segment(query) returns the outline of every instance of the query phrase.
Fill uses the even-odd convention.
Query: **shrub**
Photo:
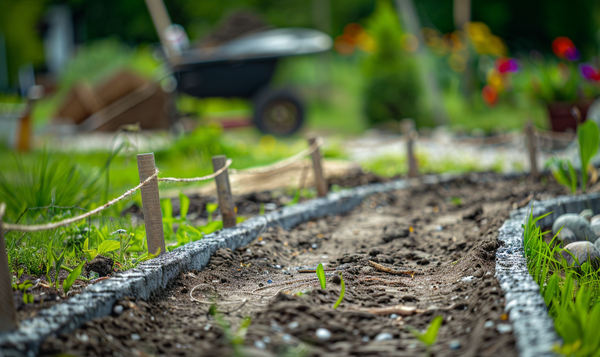
[[[365,113],[371,124],[379,123],[390,120],[399,120],[410,117],[414,119],[418,126],[431,125],[431,115],[424,110],[421,101],[422,88],[419,77],[416,59],[412,54],[402,49],[401,44],[405,35],[393,7],[389,2],[379,1],[375,11],[369,20],[366,28],[368,33],[376,40],[376,50],[363,61],[363,70],[368,79],[365,91]]]

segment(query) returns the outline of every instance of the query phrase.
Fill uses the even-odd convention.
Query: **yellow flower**
[[[498,92],[500,92],[504,90],[503,80],[502,76],[499,71],[495,69],[491,69],[487,74],[487,83],[491,86],[495,88]]]

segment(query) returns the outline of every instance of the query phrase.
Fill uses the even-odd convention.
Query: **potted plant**
[[[529,79],[528,83],[532,95],[546,104],[552,130],[561,132],[568,131],[575,131],[578,123],[571,113],[572,107],[577,107],[581,113],[581,118],[585,121],[588,109],[595,97],[599,95],[600,89],[596,82],[600,79],[600,75],[590,64],[578,64],[580,57],[579,52],[570,39],[563,37],[559,37],[553,41],[553,51],[560,60],[545,60],[541,58],[534,59],[525,66]]]

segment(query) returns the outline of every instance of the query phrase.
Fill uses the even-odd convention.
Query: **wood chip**
[[[378,315],[387,315],[396,314],[402,316],[409,316],[417,313],[421,313],[426,310],[421,310],[414,307],[407,306],[403,305],[395,305],[393,306],[384,307],[378,308],[361,308],[357,310],[366,312]]]
[[[369,264],[377,270],[391,274],[396,275],[405,275],[413,277],[415,273],[414,271],[401,271],[392,269],[379,264],[369,260]]]

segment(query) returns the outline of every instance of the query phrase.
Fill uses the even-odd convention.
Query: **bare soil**
[[[233,252],[227,249],[218,250],[204,270],[182,274],[163,296],[151,302],[122,300],[113,314],[87,323],[73,333],[48,338],[42,348],[41,355],[50,356],[63,353],[85,356],[224,356],[232,355],[261,356],[421,356],[427,351],[408,329],[425,330],[435,316],[441,315],[444,321],[431,351],[438,356],[516,356],[515,342],[504,309],[504,296],[495,277],[495,252],[498,247],[497,232],[511,209],[526,205],[536,192],[536,200],[564,193],[554,182],[544,186],[520,180],[480,183],[463,179],[447,184],[415,187],[407,190],[371,196],[353,211],[343,216],[333,216],[301,224],[289,231],[272,227],[250,244]],[[328,278],[326,290],[321,289],[314,270],[318,263],[324,264]],[[251,323],[244,338],[234,338],[243,318],[251,317]],[[345,283],[345,297],[336,310],[332,307],[340,295],[341,285],[337,274],[341,274]],[[321,340],[315,332],[320,328],[327,329],[331,336]],[[211,304],[216,304],[217,316],[208,312]],[[410,307],[409,316],[401,316]]]

